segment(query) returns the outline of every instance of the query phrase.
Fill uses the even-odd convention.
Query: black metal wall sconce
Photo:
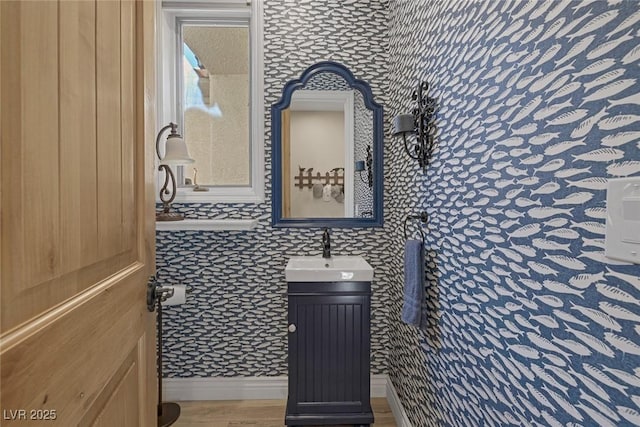
[[[371,146],[366,146],[366,152],[367,150],[366,160],[355,161],[355,169],[359,174],[361,180],[371,188],[373,187],[372,156],[371,150]],[[367,172],[367,182],[362,177],[362,172],[366,170]]]
[[[424,170],[429,163],[434,146],[434,139],[433,135],[435,127],[433,121],[436,104],[436,100],[428,96],[427,92],[429,87],[427,82],[421,82],[413,93],[412,99],[417,102],[417,107],[413,109],[411,114],[403,114],[397,115],[394,119],[394,125],[393,136],[402,135],[405,149],[410,158],[417,160],[420,166]],[[413,147],[409,148],[406,133],[413,133],[417,136]]]

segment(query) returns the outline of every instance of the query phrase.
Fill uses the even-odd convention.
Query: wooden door
[[[37,1],[0,1],[1,250],[0,301],[0,422],[1,426],[151,426],[156,424],[155,315],[146,311],[146,282],[154,270],[153,144],[155,135],[154,110],[154,2],[133,0]]]

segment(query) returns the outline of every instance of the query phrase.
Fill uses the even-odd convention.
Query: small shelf
[[[218,231],[227,230],[244,231],[254,229],[258,223],[258,219],[187,219],[180,221],[172,221],[156,222],[156,231]]]

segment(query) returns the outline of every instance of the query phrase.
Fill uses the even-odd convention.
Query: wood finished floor
[[[178,402],[182,408],[180,417],[173,427],[282,427],[284,423],[284,417],[286,401],[282,400],[247,400],[243,401],[188,401]],[[375,398],[370,401],[374,412],[376,427],[397,427],[393,415],[385,398]]]

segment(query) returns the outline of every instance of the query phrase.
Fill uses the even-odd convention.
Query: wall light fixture
[[[369,188],[373,188],[372,159],[371,146],[367,146],[366,149],[367,153],[366,160],[355,161],[355,169],[359,174],[360,178],[364,183],[368,184]],[[367,172],[367,182],[362,177],[362,173],[366,170]]]
[[[435,128],[433,121],[436,104],[436,100],[428,96],[428,82],[421,82],[413,93],[412,99],[417,102],[417,106],[412,110],[411,114],[402,114],[395,116],[393,124],[394,124],[393,135],[396,136],[402,135],[405,149],[410,158],[417,160],[419,164],[424,170],[428,165],[434,146],[434,137],[433,135]],[[406,134],[411,133],[416,134],[416,140],[412,148],[409,147]]]
[[[184,215],[176,212],[170,212],[171,204],[175,198],[177,189],[175,176],[172,171],[171,166],[176,166],[194,163],[194,161],[189,155],[185,141],[177,132],[177,124],[171,123],[159,131],[156,140],[156,151],[157,155],[160,160],[159,171],[165,171],[164,183],[160,191],[159,196],[163,204],[163,210],[156,213],[156,221],[178,221],[184,219]],[[165,148],[165,155],[163,159],[160,155],[160,142],[162,134],[170,128],[171,132],[167,138]],[[169,188],[170,184],[171,190]]]

